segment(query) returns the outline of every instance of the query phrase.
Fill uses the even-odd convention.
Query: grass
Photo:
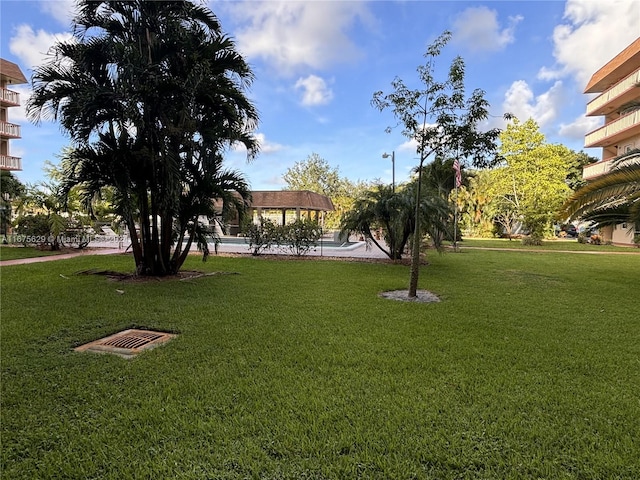
[[[508,479],[636,479],[640,477],[640,334],[637,286],[640,256],[547,254],[469,250],[430,257],[431,264],[422,271],[421,286],[442,296],[439,304],[413,304],[377,298],[380,291],[406,288],[408,268],[400,265],[317,261],[279,261],[251,258],[215,257],[205,264],[190,258],[185,268],[239,273],[203,277],[190,281],[150,281],[146,283],[113,283],[102,277],[73,275],[90,267],[124,271],[132,268],[130,257],[92,257],[2,268],[2,341],[1,478],[14,479],[134,478],[227,479],[253,478]],[[133,359],[73,352],[72,347],[133,326],[180,332],[178,339]]]
[[[0,245],[0,260],[11,260],[55,255],[63,253],[59,251],[43,250],[29,246],[24,247],[22,246],[14,246]]]
[[[543,240],[542,246],[530,246],[522,244],[522,240],[516,239],[511,240],[494,238],[495,239],[465,238],[457,244],[462,248],[466,247],[487,248],[522,249],[550,250],[563,251],[604,252],[617,252],[640,253],[640,249],[631,247],[608,245],[603,245],[583,244],[574,239]]]

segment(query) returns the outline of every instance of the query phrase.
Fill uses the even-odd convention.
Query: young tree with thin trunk
[[[422,87],[417,89],[410,89],[402,79],[396,77],[391,84],[393,91],[386,94],[381,91],[375,92],[371,104],[381,111],[390,109],[402,130],[402,134],[416,142],[418,155],[416,199],[421,197],[423,166],[428,158],[438,156],[455,156],[461,161],[467,159],[476,167],[486,166],[495,162],[496,150],[496,143],[499,133],[498,129],[479,131],[478,124],[489,117],[489,105],[480,89],[474,90],[470,97],[466,96],[464,81],[465,65],[462,57],[456,56],[451,63],[446,78],[440,82],[435,76],[435,61],[451,38],[451,33],[446,31],[427,48],[425,55],[425,64],[418,67],[417,71]],[[412,247],[412,259],[408,294],[410,298],[416,297],[420,262],[420,243],[422,232],[420,225],[420,208],[421,202],[417,199],[414,212],[415,226]]]

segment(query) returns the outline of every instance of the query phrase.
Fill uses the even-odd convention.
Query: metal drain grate
[[[142,351],[150,349],[162,344],[177,336],[174,334],[153,331],[130,329],[115,334],[89,343],[73,349],[80,352],[85,351],[100,353],[112,353],[126,358],[130,358]]]

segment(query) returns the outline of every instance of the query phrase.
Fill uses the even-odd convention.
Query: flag
[[[454,171],[455,169],[455,187],[458,188],[461,186],[462,182],[460,164],[457,158],[454,160],[453,167]]]

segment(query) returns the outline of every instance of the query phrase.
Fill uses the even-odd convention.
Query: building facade
[[[10,140],[21,138],[20,125],[11,123],[9,119],[9,108],[20,106],[20,98],[18,93],[10,89],[11,84],[22,84],[27,83],[27,80],[17,65],[4,59],[0,59],[0,85],[1,89],[0,104],[0,170],[22,170],[22,158],[11,155],[10,148]]]
[[[609,171],[612,160],[618,156],[635,149],[640,149],[640,37],[596,72],[592,76],[585,89],[584,94],[599,94],[587,104],[587,116],[604,116],[604,125],[585,136],[585,148],[602,147],[601,161],[584,167],[582,176],[586,180],[593,179]],[[621,224],[614,227],[606,227],[601,231],[604,240],[617,244],[633,244],[634,228],[626,224]],[[639,230],[640,226],[635,225],[635,230]]]

